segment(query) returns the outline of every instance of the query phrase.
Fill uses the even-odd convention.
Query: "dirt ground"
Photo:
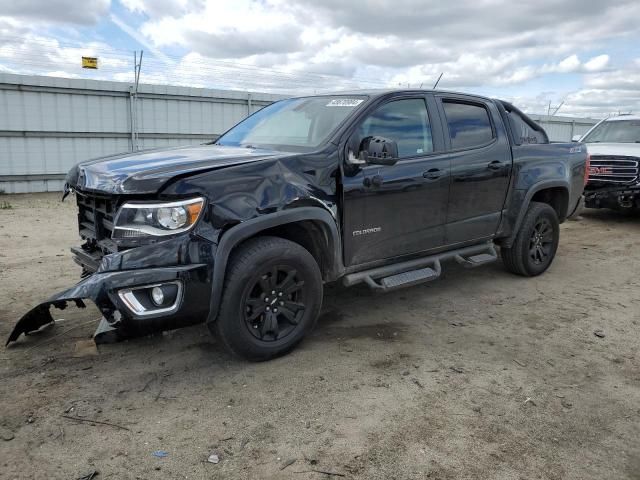
[[[99,479],[321,479],[325,478],[392,479],[640,479],[640,220],[605,211],[586,211],[582,220],[563,224],[559,253],[551,269],[541,277],[526,280],[506,273],[498,263],[469,271],[447,262],[443,280],[381,296],[362,288],[327,287],[322,315],[315,333],[290,355],[267,363],[251,364],[228,356],[203,325],[156,336],[92,349],[90,339],[99,318],[96,308],[53,310],[62,321],[48,331],[25,338],[0,353],[0,479],[76,479],[97,470]],[[32,306],[77,281],[80,269],[70,260],[69,247],[78,243],[74,202],[59,203],[57,194],[0,195],[0,223],[0,338],[5,339],[17,318]],[[220,457],[218,465],[206,461],[212,452]],[[159,450],[168,452],[164,459],[152,455]]]

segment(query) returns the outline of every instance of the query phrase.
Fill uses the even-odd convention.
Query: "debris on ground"
[[[561,401],[561,403],[563,407],[568,409],[572,408],[573,405],[574,404],[565,398],[562,398]]]
[[[464,371],[461,367],[450,367],[450,369],[456,373],[457,373],[461,374],[465,372]]]
[[[298,471],[293,473],[312,473],[310,472],[316,473],[320,473],[329,476],[347,477],[346,476],[346,475],[341,473],[323,470],[315,469],[310,469],[312,470]]]
[[[97,424],[109,426],[119,429],[129,431],[131,430],[128,428],[114,423],[87,418],[85,418],[69,415],[61,415],[61,417],[67,419],[74,420],[91,424]]]
[[[163,450],[157,450],[152,453],[152,455],[158,458],[164,458],[168,456],[168,452]]]
[[[94,470],[89,473],[87,473],[87,474],[77,478],[76,480],[91,480],[99,474],[100,473],[96,470]]]
[[[525,401],[523,403],[524,405],[528,405],[537,406],[537,405],[534,400],[530,397],[527,397]]]
[[[88,340],[80,340],[75,343],[73,357],[76,358],[80,358],[90,356],[97,356],[99,353],[95,342],[92,338]]]
[[[207,462],[215,464],[218,464],[220,460],[219,456],[217,454],[213,453],[208,457]]]
[[[15,438],[13,432],[7,428],[3,426],[0,426],[0,438],[5,441],[10,441],[14,439]]]
[[[603,330],[599,329],[598,329],[593,332],[596,337],[601,338],[605,338],[606,335],[605,334]]]
[[[291,459],[286,460],[281,464],[280,469],[281,470],[283,470],[296,462],[297,459],[295,458],[289,458]]]

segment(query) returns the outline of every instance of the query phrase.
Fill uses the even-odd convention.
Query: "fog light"
[[[163,305],[165,299],[164,297],[164,293],[161,287],[156,286],[152,289],[151,294],[152,299],[155,304],[155,305],[159,306]]]
[[[160,284],[144,285],[119,290],[118,295],[127,308],[133,313],[140,316],[165,314],[172,313],[177,310],[182,299],[183,284],[179,280],[175,280]]]

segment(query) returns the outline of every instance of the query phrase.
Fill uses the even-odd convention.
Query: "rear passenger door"
[[[512,167],[512,159],[509,141],[498,111],[494,103],[474,98],[442,95],[438,97],[438,104],[445,128],[445,139],[451,162],[451,182],[445,230],[446,243],[450,245],[493,236],[496,232],[499,225],[505,200]]]

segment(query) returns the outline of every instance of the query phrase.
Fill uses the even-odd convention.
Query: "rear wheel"
[[[555,210],[548,204],[536,202],[532,202],[529,207],[512,247],[508,248],[501,248],[501,255],[506,269],[513,273],[524,276],[536,276],[546,271],[554,259],[559,243],[559,222]]]
[[[231,352],[250,360],[262,361],[287,353],[301,341],[314,327],[320,310],[323,291],[321,273],[313,256],[303,247],[290,241],[275,237],[260,237],[248,241],[232,254],[226,279],[218,319],[209,326]]]

